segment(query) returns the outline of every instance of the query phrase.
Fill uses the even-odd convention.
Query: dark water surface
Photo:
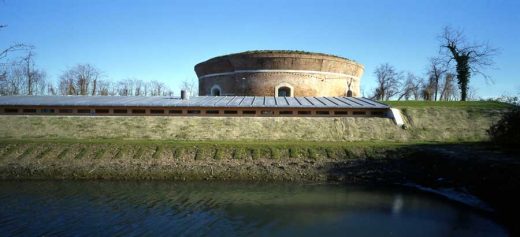
[[[351,187],[339,185],[312,184],[196,183],[180,183],[160,181],[141,182],[127,181],[0,181],[0,236],[84,236],[132,236],[136,235],[159,236],[364,236],[507,236],[503,227],[472,209],[432,195],[406,190],[363,187]]]

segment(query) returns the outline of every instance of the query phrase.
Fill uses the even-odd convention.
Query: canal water
[[[342,185],[285,183],[281,184],[249,183],[181,183],[161,181],[138,182],[134,181],[0,181],[0,236],[178,236],[423,236],[507,236],[505,229],[493,220],[473,209],[431,194],[400,189],[385,189],[369,187],[351,187]]]

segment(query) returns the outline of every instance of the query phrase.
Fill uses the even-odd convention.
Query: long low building
[[[166,116],[347,116],[386,117],[390,108],[389,106],[366,98],[352,97],[282,97],[260,96],[201,96],[188,98],[174,97],[112,96],[0,96],[0,113],[6,115],[74,115],[97,116],[123,116],[127,115]]]

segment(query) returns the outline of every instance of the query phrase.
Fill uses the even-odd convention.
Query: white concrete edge
[[[402,116],[400,110],[396,108],[390,108],[389,110],[388,117],[392,119],[397,126],[401,126],[400,127],[404,125],[404,119],[403,121]]]
[[[340,73],[326,72],[321,71],[301,70],[288,70],[263,69],[259,70],[239,70],[231,72],[217,73],[204,75],[198,78],[201,79],[211,77],[229,75],[237,74],[242,73],[255,73],[270,72],[274,72],[299,73],[321,74],[323,75],[331,75],[349,78],[358,79],[360,78],[358,77],[357,77]]]

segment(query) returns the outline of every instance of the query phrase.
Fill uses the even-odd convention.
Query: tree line
[[[432,59],[426,78],[421,77],[411,72],[404,73],[406,72],[399,71],[393,66],[387,63],[379,65],[375,71],[377,85],[371,97],[377,100],[388,100],[392,99],[403,100],[447,101],[459,100],[456,85],[456,79],[454,73],[448,71],[440,67],[435,59]]]
[[[148,81],[132,78],[124,79],[116,81],[107,80],[99,69],[90,64],[78,64],[65,70],[59,77],[57,81],[49,80],[45,71],[36,67],[34,61],[34,53],[30,50],[27,55],[19,59],[4,63],[0,69],[0,95],[71,95],[96,96],[173,96],[174,92],[164,83],[156,80]],[[188,81],[182,84],[185,85],[190,83]]]
[[[458,100],[465,101],[474,97],[474,91],[471,90],[469,84],[471,76],[477,74],[482,75],[486,80],[490,77],[483,71],[494,64],[493,58],[497,53],[497,49],[491,47],[486,43],[470,43],[466,40],[462,31],[453,29],[449,27],[445,27],[439,38],[439,42],[440,50],[438,55],[429,59],[428,70],[425,78],[420,77],[410,72],[406,73],[397,71],[393,66],[387,63],[382,64],[377,67],[374,72],[377,85],[371,95],[372,99],[383,100],[388,100],[392,99],[403,100],[426,100],[430,101],[445,100]]]
[[[425,78],[410,72],[404,73],[388,63],[381,64],[374,71],[377,84],[369,97],[379,100],[388,100],[392,99],[403,100],[466,100],[473,97],[469,84],[472,75],[481,74],[485,79],[490,78],[483,71],[493,65],[493,57],[498,51],[487,44],[477,43],[468,43],[462,31],[446,27],[439,37],[440,54],[429,59],[428,69]],[[72,95],[95,96],[173,96],[173,92],[165,83],[158,81],[146,81],[132,78],[115,81],[107,80],[99,69],[90,64],[78,64],[65,70],[59,77],[57,81],[49,80],[44,70],[37,68],[34,59],[33,47],[22,44],[14,44],[0,52],[0,95]],[[197,93],[197,84],[192,80],[183,80],[181,88],[193,92]],[[9,60],[9,56],[18,51],[27,52],[24,56]],[[0,29],[6,26],[0,25]]]
[[[116,81],[108,80],[101,70],[91,64],[78,64],[72,67],[67,68],[56,80],[50,80],[44,70],[37,67],[35,61],[34,47],[27,44],[17,43],[0,50],[0,95],[71,95],[96,96],[173,96],[174,92],[163,82],[155,80],[150,81],[133,78],[129,78]],[[196,83],[192,80],[183,80],[181,88],[196,93],[197,91]],[[0,25],[0,31],[8,25]]]

